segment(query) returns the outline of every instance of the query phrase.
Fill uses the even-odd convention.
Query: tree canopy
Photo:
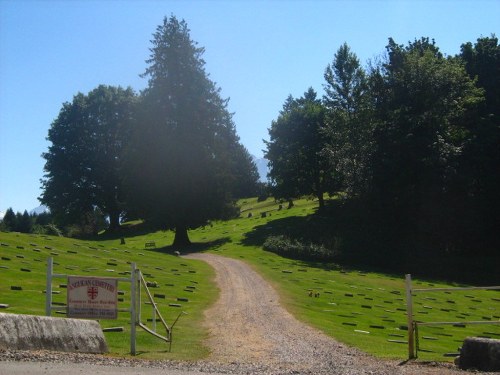
[[[327,139],[323,152],[332,170],[336,171],[339,188],[349,195],[356,196],[366,191],[367,177],[366,164],[370,155],[372,143],[371,138],[371,116],[367,76],[357,57],[345,42],[337,51],[332,62],[325,70],[324,76],[326,83],[324,84],[325,94],[323,100],[325,104],[327,116],[325,131]]]
[[[133,89],[101,85],[86,95],[81,93],[75,95],[72,102],[64,103],[59,115],[52,124],[47,138],[51,143],[47,152],[42,155],[46,161],[44,169],[45,173],[42,183],[43,191],[39,201],[49,207],[57,222],[62,225],[88,222],[96,211],[108,216],[111,228],[118,228],[120,216],[124,208],[124,194],[120,173],[122,166],[123,146],[126,141],[128,132],[134,119],[136,96]]]
[[[129,200],[141,217],[161,228],[175,230],[174,246],[182,246],[190,243],[186,230],[206,224],[210,220],[228,217],[235,213],[234,200],[236,187],[235,174],[247,177],[248,184],[255,184],[257,175],[255,166],[237,137],[231,114],[227,110],[227,100],[221,98],[219,88],[209,79],[204,67],[205,63],[202,57],[204,51],[191,38],[186,22],[173,17],[166,17],[153,36],[149,65],[144,74],[149,80],[148,88],[143,92],[140,119],[140,125],[135,128],[128,152],[127,183],[129,187]]]
[[[40,201],[49,207],[57,223],[61,225],[78,225],[93,233],[97,232],[106,216],[111,230],[118,228],[122,216],[143,218],[153,227],[176,230],[175,245],[189,244],[187,230],[205,224],[210,220],[228,217],[236,213],[235,198],[256,193],[258,177],[257,169],[249,153],[239,140],[232,117],[227,108],[228,100],[221,98],[219,88],[209,79],[204,67],[203,50],[191,39],[186,22],[167,16],[153,35],[151,51],[143,77],[148,77],[148,87],[138,96],[130,89],[101,85],[87,94],[78,93],[71,102],[65,103],[50,129],[48,139],[52,143],[43,155],[46,161]]]
[[[306,96],[298,100],[289,97],[269,129],[270,140],[267,144],[267,156],[270,160],[270,176],[276,198],[310,193],[314,180],[304,178],[304,170],[311,172],[319,169],[309,163],[311,154],[317,157],[314,165],[321,165],[330,178],[324,180],[324,192],[341,192],[344,207],[350,207],[349,220],[356,222],[356,226],[345,223],[346,232],[331,234],[351,247],[344,250],[352,255],[359,251],[385,261],[396,251],[403,259],[410,258],[418,251],[446,254],[464,254],[474,252],[479,245],[483,254],[492,254],[498,246],[499,204],[498,191],[500,187],[498,170],[500,163],[499,103],[500,51],[497,38],[493,36],[463,44],[460,55],[447,57],[442,54],[434,40],[421,38],[402,46],[390,38],[384,56],[365,70],[347,44],[341,45],[325,70],[325,94],[322,101],[314,100],[315,106],[322,107],[324,122],[322,126],[310,126]]]
[[[265,156],[269,161],[270,170],[268,175],[271,180],[275,197],[290,200],[303,195],[312,195],[318,199],[321,208],[324,204],[323,196],[326,191],[326,182],[329,178],[329,171],[320,154],[324,146],[325,138],[322,133],[325,123],[325,110],[321,101],[311,87],[301,98],[295,99],[291,96],[288,97],[277,120],[273,121],[269,130],[270,139],[266,144],[267,148]]]

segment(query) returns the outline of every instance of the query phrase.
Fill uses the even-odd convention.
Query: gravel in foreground
[[[318,364],[317,368],[299,369],[294,366],[288,366],[256,364],[232,362],[228,363],[219,363],[207,361],[186,362],[165,360],[147,360],[132,358],[113,357],[104,355],[39,351],[0,350],[0,374],[3,362],[30,362],[48,364],[66,364],[70,366],[74,364],[80,364],[92,366],[103,366],[116,369],[123,368],[131,368],[141,372],[146,369],[153,369],[191,373],[210,374],[239,374],[278,375],[301,374],[307,375],[318,374],[340,374],[344,375],[365,374],[377,374],[381,375],[404,374],[464,374],[471,373],[454,369],[454,365],[442,363],[429,363],[409,362],[402,364],[382,361],[378,361],[378,367],[371,364],[366,367],[360,367],[348,362],[343,364],[327,363]]]

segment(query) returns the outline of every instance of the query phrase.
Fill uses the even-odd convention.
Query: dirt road
[[[277,371],[296,371],[300,373],[327,374],[441,374],[464,373],[452,369],[450,365],[422,366],[411,364],[402,366],[392,361],[380,361],[334,340],[321,332],[298,321],[281,306],[276,291],[258,274],[242,261],[209,254],[193,254],[188,257],[207,261],[216,271],[216,282],[220,289],[220,300],[206,312],[207,324],[210,331],[210,337],[207,343],[212,350],[211,360],[217,362],[259,363]]]

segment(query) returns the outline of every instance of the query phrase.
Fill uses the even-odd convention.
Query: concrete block
[[[98,322],[90,320],[86,320],[40,316],[12,314],[0,313],[0,349],[25,350],[44,350],[68,352],[99,353],[104,353],[108,351],[107,344],[101,328]]]

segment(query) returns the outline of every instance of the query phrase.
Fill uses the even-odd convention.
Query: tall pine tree
[[[188,229],[204,225],[210,220],[223,218],[236,214],[232,193],[235,185],[234,176],[234,155],[241,151],[232,116],[227,109],[227,101],[221,98],[219,88],[209,79],[204,67],[205,63],[202,57],[204,50],[192,40],[186,23],[173,16],[166,17],[153,35],[150,59],[146,61],[148,66],[143,76],[148,78],[148,87],[143,93],[141,124],[137,127],[129,146],[127,177],[131,203],[138,214],[156,227],[175,230],[174,247],[189,245]],[[250,169],[256,167],[250,162],[241,167]]]

